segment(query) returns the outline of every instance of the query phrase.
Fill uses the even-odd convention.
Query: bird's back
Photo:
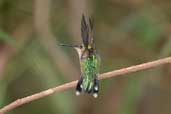
[[[82,60],[81,64],[82,70],[82,76],[83,80],[82,84],[83,90],[87,92],[91,92],[91,91],[93,88],[95,79],[97,78],[98,70],[99,68],[98,63],[98,59],[96,55],[92,55],[92,56],[86,58]]]

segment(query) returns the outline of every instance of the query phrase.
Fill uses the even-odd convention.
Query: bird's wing
[[[89,40],[89,28],[87,22],[86,24],[86,20],[84,14],[82,15],[81,26],[81,34],[84,46],[86,47],[84,48],[88,48]]]
[[[91,48],[95,49],[94,35],[94,27],[93,22],[91,18],[89,18],[90,32],[89,40],[89,44],[91,47]]]

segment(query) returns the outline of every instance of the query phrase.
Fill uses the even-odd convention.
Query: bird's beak
[[[59,46],[63,46],[67,47],[78,48],[80,46],[78,45],[73,45],[63,44],[59,44]]]
[[[78,53],[79,57],[81,57],[81,52],[80,45],[73,45],[63,44],[59,44],[59,46],[62,46],[74,48]]]

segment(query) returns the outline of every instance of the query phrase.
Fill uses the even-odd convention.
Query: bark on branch
[[[1,109],[0,110],[0,114],[2,114],[6,113],[6,112],[11,110],[22,105],[38,99],[51,95],[55,93],[56,93],[72,88],[76,86],[78,80],[74,81],[71,82],[67,83],[66,83],[62,85],[52,88],[49,89],[32,95],[19,99],[5,106]],[[101,74],[100,74],[98,78],[101,79],[110,78],[116,76],[127,74],[129,73],[138,71],[147,69],[159,66],[159,65],[168,64],[170,63],[171,65],[171,57],[167,57],[167,58],[160,59],[155,61],[144,63],[142,64],[129,67],[120,69],[118,70],[113,70],[113,71]]]

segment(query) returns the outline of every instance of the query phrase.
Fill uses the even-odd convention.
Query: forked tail
[[[95,78],[93,88],[89,91],[86,89],[85,91],[83,88],[82,82],[83,84],[83,78],[81,78],[78,82],[76,88],[76,94],[77,96],[80,95],[80,94],[82,91],[86,93],[91,94],[96,98],[98,97],[99,85],[98,79],[96,79]]]

